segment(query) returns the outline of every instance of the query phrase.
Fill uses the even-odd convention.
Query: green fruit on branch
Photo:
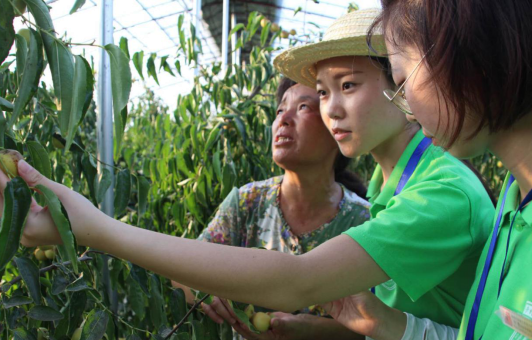
[[[18,176],[18,162],[23,159],[22,155],[16,150],[5,149],[0,151],[0,169],[7,175],[12,178]]]
[[[284,31],[284,29],[281,33],[281,38],[284,38],[285,39],[289,37],[289,33],[288,31]]]
[[[289,33],[290,33],[290,35],[294,36],[298,33],[297,32],[295,29],[291,29]]]
[[[30,34],[31,34],[29,29],[27,28],[22,28],[16,33],[22,36],[26,41],[29,47],[30,41]]]
[[[16,17],[20,16],[26,12],[26,3],[22,0],[14,0],[13,3],[13,4],[15,8],[14,10],[15,14]]]
[[[45,328],[41,328],[43,327],[39,328],[38,329],[38,340],[44,340],[48,339],[48,330]]]
[[[35,258],[39,261],[41,262],[46,260],[47,258],[45,252],[38,248],[37,248],[34,253]]]
[[[82,328],[77,328],[72,335],[72,336],[71,340],[80,340],[82,332]]]
[[[254,307],[252,304],[249,304],[244,310],[245,313],[249,320],[251,320],[255,312]]]
[[[254,314],[252,318],[252,323],[255,328],[260,332],[264,332],[268,330],[270,326],[271,317],[267,314],[263,312],[259,312],[255,314]]]
[[[52,249],[44,251],[44,253],[47,259],[52,260],[55,258],[55,251]]]
[[[260,22],[261,27],[265,28],[264,27],[271,21],[265,17],[263,17]]]
[[[280,30],[280,26],[276,23],[272,23],[270,30],[273,32],[278,32]]]

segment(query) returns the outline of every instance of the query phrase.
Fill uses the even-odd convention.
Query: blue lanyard
[[[472,309],[470,315],[465,340],[473,340],[474,332],[479,313],[479,309],[493,257],[495,248],[497,242],[499,229],[507,196],[508,191],[515,178],[511,174],[504,193],[504,194],[493,231],[489,249],[485,262]],[[506,245],[506,251],[500,276],[497,299],[499,297],[504,277],[504,270],[506,263],[509,248],[510,238],[514,222],[517,215],[532,199],[532,189],[519,206],[511,222]]]
[[[421,158],[425,151],[431,143],[431,139],[424,137],[417,146],[410,158],[405,168],[401,177],[394,193],[394,196],[398,195],[403,189],[414,172]],[[375,294],[375,287],[371,287],[371,292]]]

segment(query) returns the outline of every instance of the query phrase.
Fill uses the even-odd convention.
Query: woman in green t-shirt
[[[372,31],[374,36],[379,34],[375,27],[383,27],[395,82],[401,85],[396,93],[386,93],[387,97],[413,120],[417,120],[423,127],[423,133],[458,157],[470,157],[481,154],[487,150],[500,159],[509,172],[503,184],[489,238],[485,244],[476,270],[470,271],[476,275],[468,296],[458,335],[458,340],[520,340],[532,338],[532,274],[530,267],[532,256],[532,176],[532,22],[532,2],[519,0],[500,1],[496,0],[469,1],[445,0],[417,1],[382,0],[383,11]]]
[[[409,124],[403,114],[381,95],[383,90],[395,88],[377,64],[381,61],[367,57],[368,49],[363,45],[366,28],[378,12],[358,11],[338,20],[328,31],[318,51],[305,55],[319,58],[305,65],[320,88],[322,115],[345,155],[355,156],[370,151],[380,165],[371,182],[370,190],[372,220],[326,242],[305,254],[298,256],[275,252],[226,246],[173,237],[129,226],[102,213],[81,195],[40,175],[24,161],[19,162],[19,174],[32,186],[43,184],[55,192],[67,210],[78,244],[94,247],[122,258],[193,288],[222,297],[284,311],[289,311],[331,301],[376,287],[376,294],[387,303],[399,309],[449,325],[458,325],[462,313],[467,291],[472,283],[474,269],[487,235],[487,226],[493,213],[489,198],[476,176],[459,161],[425,139],[416,124]],[[23,245],[57,244],[60,239],[49,212],[35,207],[28,219],[23,237]],[[0,188],[5,188],[7,179],[0,174]],[[317,81],[315,63],[319,61]]]

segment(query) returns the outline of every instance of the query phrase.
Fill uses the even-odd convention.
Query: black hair
[[[334,164],[334,169],[335,181],[343,185],[344,187],[358,195],[359,197],[366,198],[367,193],[367,189],[362,181],[355,173],[348,169],[351,159],[345,156],[339,151]],[[285,93],[289,88],[297,84],[298,83],[284,76],[280,81],[276,96],[277,100],[277,104],[279,106]]]

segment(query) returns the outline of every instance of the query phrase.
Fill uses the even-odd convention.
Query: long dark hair
[[[366,199],[367,189],[360,178],[353,172],[347,169],[350,163],[350,158],[343,156],[339,151],[334,164],[335,181],[343,185],[344,187],[358,195],[358,196]],[[289,88],[297,84],[297,83],[290,79],[283,76],[278,87],[276,97],[279,106],[285,93]]]
[[[381,0],[383,10],[369,30],[368,41],[371,45],[371,36],[382,31],[387,33],[388,42],[400,51],[403,46],[412,46],[420,50],[422,54],[426,54],[425,63],[430,74],[429,82],[433,83],[440,91],[444,106],[457,112],[455,126],[451,126],[449,119],[446,127],[449,138],[448,148],[454,143],[462,129],[467,115],[471,115],[479,119],[477,129],[468,137],[473,138],[483,127],[487,127],[491,133],[507,129],[524,116],[532,111],[532,41],[532,1],[516,0],[423,0],[412,1],[392,0]]]

